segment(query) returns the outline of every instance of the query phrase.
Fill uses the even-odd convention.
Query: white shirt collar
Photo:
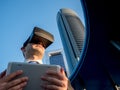
[[[43,64],[42,60],[23,60],[28,63],[28,62],[33,61],[37,61],[39,64]]]

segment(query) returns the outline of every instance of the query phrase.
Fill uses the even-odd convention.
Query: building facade
[[[45,63],[52,65],[60,65],[63,69],[64,67],[64,70],[67,76],[69,76],[68,66],[66,61],[65,56],[62,49],[57,50],[47,51],[45,57],[46,57],[46,61],[48,61]]]
[[[62,8],[62,10],[61,8],[57,14],[57,22],[60,35],[62,42],[66,57],[66,61],[67,60],[70,73],[72,73],[73,70],[80,59],[80,55],[82,51],[84,42],[85,36],[84,26],[77,14],[76,12],[70,9],[64,8]]]

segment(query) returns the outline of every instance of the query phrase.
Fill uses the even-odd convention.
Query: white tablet
[[[27,84],[25,88],[22,90],[44,90],[39,86],[44,82],[40,79],[41,75],[45,74],[46,70],[51,69],[57,72],[61,71],[60,70],[60,66],[58,65],[54,65],[40,64],[32,64],[21,62],[9,62],[8,65],[6,74],[8,75],[9,74],[17,70],[23,70],[24,73],[21,75],[17,77],[17,78],[25,76],[28,76],[29,79]]]

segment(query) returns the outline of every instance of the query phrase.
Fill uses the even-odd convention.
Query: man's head
[[[29,43],[36,43],[36,44],[40,42],[42,42],[43,43],[45,48],[46,48],[51,44],[54,42],[54,36],[50,33],[41,28],[35,27],[34,28],[31,34],[28,39],[24,42],[23,47],[24,47]]]
[[[51,44],[53,43],[54,39],[53,35],[50,33],[40,28],[36,27],[35,26],[31,35],[29,37],[24,43],[22,48],[20,49],[23,51],[23,55],[24,55],[26,59],[30,59],[31,56],[37,57],[37,59],[42,59],[42,58],[44,54],[45,49]]]

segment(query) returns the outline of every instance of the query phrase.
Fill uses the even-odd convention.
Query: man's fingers
[[[45,76],[41,77],[41,79],[47,82],[49,82],[50,85],[51,83],[58,86],[64,87],[66,85],[62,84],[65,82],[56,78],[50,77],[43,77]],[[45,85],[46,85],[46,84],[45,83]]]
[[[66,76],[63,68],[61,68],[60,72],[57,72],[52,70],[48,70],[46,73],[48,76],[55,77],[61,80],[66,79],[68,78],[65,78]]]
[[[13,87],[6,89],[9,90],[23,90],[23,87],[25,87],[27,83],[25,82],[23,83],[22,83]]]
[[[62,67],[60,71],[61,72],[57,72],[52,70],[48,70],[45,75],[41,77],[42,80],[46,82],[49,82],[43,85],[40,86],[43,86],[43,88],[53,90],[64,90],[65,87],[65,90],[67,90],[68,80],[68,78],[67,78],[65,73]]]
[[[0,74],[0,78],[3,78],[5,76],[6,72],[6,70],[5,70],[1,73]]]
[[[18,70],[18,71],[11,73],[13,74],[7,75],[7,76],[3,78],[4,82],[7,82],[19,75],[20,75],[24,72],[22,70]]]
[[[7,83],[6,86],[7,89],[10,90],[18,90],[24,87],[27,83],[28,77],[24,77],[17,79]]]
[[[60,69],[60,70],[62,74],[66,76],[65,72],[63,68]]]
[[[27,82],[28,78],[29,77],[23,77],[12,81],[8,83],[8,87],[11,87],[23,82]]]

